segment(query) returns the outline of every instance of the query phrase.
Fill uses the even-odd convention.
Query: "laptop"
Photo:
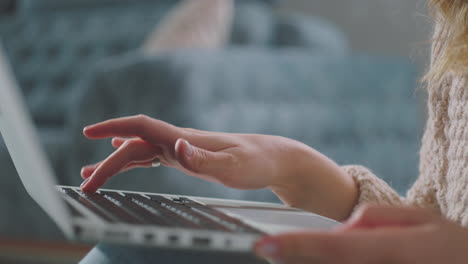
[[[101,242],[126,244],[176,249],[207,250],[249,253],[255,240],[264,235],[303,229],[312,229],[327,230],[339,224],[335,221],[318,215],[275,203],[255,202],[141,192],[101,189],[93,194],[81,192],[79,187],[57,185],[55,174],[40,142],[38,134],[26,107],[4,51],[0,45],[0,131],[23,185],[28,193],[58,226],[68,239],[92,243]]]

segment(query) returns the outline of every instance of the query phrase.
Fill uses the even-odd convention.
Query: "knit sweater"
[[[428,117],[420,153],[419,177],[408,192],[406,197],[402,197],[386,183],[377,177],[369,170],[361,166],[345,166],[344,170],[355,180],[360,192],[358,200],[358,205],[366,203],[381,205],[394,205],[398,206],[405,205],[432,209],[451,220],[468,228],[468,81],[468,75],[462,76],[456,76],[448,73],[440,85],[429,84],[428,91]],[[435,34],[432,52],[431,63],[437,60],[445,44],[443,40],[447,39],[448,30],[443,23],[437,23],[435,29]]]

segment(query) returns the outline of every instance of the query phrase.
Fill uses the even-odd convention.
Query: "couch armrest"
[[[322,51],[322,52],[337,55],[344,55],[350,52],[350,46],[346,37],[343,32],[331,22],[319,17],[314,17],[291,14],[286,16],[281,16],[277,19],[272,40],[272,45],[276,47],[303,48],[314,49]]]

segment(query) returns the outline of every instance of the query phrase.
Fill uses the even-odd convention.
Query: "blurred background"
[[[109,141],[90,142],[83,138],[81,131],[84,126],[104,119],[142,113],[180,126],[217,131],[275,134],[299,140],[321,151],[341,164],[361,164],[370,168],[403,194],[417,176],[418,148],[424,122],[424,92],[417,91],[419,78],[428,64],[431,26],[423,0],[169,0],[0,0],[0,34],[16,78],[24,95],[60,184],[80,185],[79,171],[82,165],[101,160],[111,151]],[[88,250],[89,246],[64,244],[62,234],[27,194],[21,184],[4,144],[0,138],[0,263],[72,263]],[[187,177],[172,169],[160,168],[133,171],[112,179],[105,187],[134,190],[267,201],[278,201],[268,190],[239,191]]]

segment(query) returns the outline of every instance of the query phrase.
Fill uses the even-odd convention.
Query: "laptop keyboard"
[[[130,213],[139,219],[140,219],[141,223],[146,224],[150,224],[162,226],[171,226],[171,222],[166,219],[160,218],[164,215],[160,211],[146,207],[146,208],[139,204],[115,192],[110,192],[100,191],[101,195],[106,199],[111,201],[118,207],[122,208]]]
[[[143,195],[132,193],[109,191],[99,191],[99,193],[89,194],[81,191],[66,187],[61,187],[63,193],[87,208],[107,222],[171,227],[224,231],[224,232],[247,233],[261,234],[262,232],[250,226],[235,218],[229,216],[217,210],[194,201],[185,197],[168,198],[158,195]],[[72,210],[73,215],[78,216],[81,214],[76,210]]]
[[[95,214],[100,217],[106,221],[111,222],[116,222],[109,215],[105,213],[89,200],[82,197],[76,192],[72,189],[66,188],[62,188],[62,189],[64,193],[72,198],[82,205],[87,208]]]

